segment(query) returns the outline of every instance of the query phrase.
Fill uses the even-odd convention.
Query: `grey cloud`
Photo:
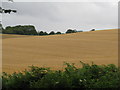
[[[7,15],[3,15],[3,22],[4,26],[8,25],[23,24],[32,24],[36,26],[37,30],[44,30],[48,31],[53,30],[66,31],[66,29],[71,28],[80,30],[81,29],[85,29],[85,30],[93,28],[101,29],[108,28],[117,28],[117,16],[118,16],[117,12],[117,8],[113,3],[101,2],[78,2],[70,2],[66,3],[58,2],[54,3],[50,2],[25,2],[19,2],[15,3],[3,3],[3,7],[6,8],[10,8],[17,9],[18,13],[16,14]]]

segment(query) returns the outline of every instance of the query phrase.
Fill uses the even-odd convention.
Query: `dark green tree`
[[[90,30],[93,31],[95,31],[95,29]]]
[[[12,26],[14,27],[9,26],[4,29],[6,30],[3,30],[3,33],[6,34],[14,34],[27,35],[38,35],[38,34],[34,26],[30,25],[25,25],[23,26],[19,25],[17,26]]]
[[[61,32],[57,32],[56,34],[61,34]]]
[[[46,32],[41,31],[37,33],[41,36],[46,35],[48,35],[48,33]]]
[[[54,35],[55,33],[56,32],[52,31],[48,34],[50,35]]]
[[[44,35],[44,33],[45,32],[41,31],[37,34],[42,35]]]
[[[66,31],[66,35],[68,33],[76,33],[77,31],[76,30],[69,29]]]
[[[48,33],[46,32],[44,32],[44,35],[48,35]]]

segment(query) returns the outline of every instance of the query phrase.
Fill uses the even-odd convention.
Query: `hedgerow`
[[[43,68],[34,66],[30,66],[30,69],[22,72],[16,73],[16,72],[12,74],[8,74],[4,72],[2,76],[2,87],[3,89],[16,88],[72,88],[83,88],[87,89],[98,88],[120,88],[120,83],[119,85],[120,79],[120,69],[114,65],[113,64],[105,65],[97,65],[92,63],[92,65],[81,62],[82,66],[82,68],[77,67],[76,68],[74,64],[66,63],[65,64],[66,66],[64,70],[50,70],[50,68]]]

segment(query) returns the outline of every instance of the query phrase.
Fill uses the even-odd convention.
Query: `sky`
[[[118,7],[117,2],[15,2],[13,3],[3,2],[2,5],[3,8],[10,9],[16,9],[17,11],[17,13],[6,14],[2,14],[2,21],[3,27],[9,26],[22,25],[34,25],[37,31],[44,31],[48,32],[53,31],[59,31],[64,32],[68,29],[72,29],[88,31],[94,28],[97,29],[107,29],[118,28]]]

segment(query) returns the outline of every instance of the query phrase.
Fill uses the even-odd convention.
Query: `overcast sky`
[[[17,11],[17,13],[7,14],[3,14],[2,17],[2,23],[4,27],[7,26],[12,25],[10,26],[21,25],[34,25],[38,31],[41,30],[49,32],[53,30],[54,31],[59,31],[64,32],[68,29],[85,30],[90,30],[93,28],[98,29],[102,29],[117,28],[118,22],[118,8],[117,3],[109,2],[23,2],[5,3],[5,2],[1,5],[3,5],[3,8],[9,9],[9,8],[18,10]]]

